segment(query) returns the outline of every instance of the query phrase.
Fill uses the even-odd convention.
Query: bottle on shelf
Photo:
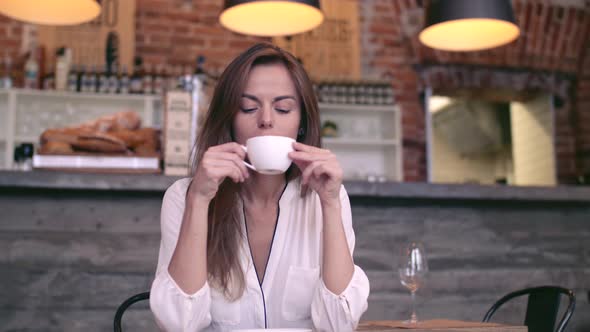
[[[22,159],[21,170],[24,171],[31,171],[32,169],[32,160],[34,153],[34,145],[31,143],[23,143],[21,144],[22,152]]]
[[[178,65],[174,66],[169,77],[168,91],[173,90],[180,89],[182,86],[182,67]]]
[[[205,66],[204,65],[206,60],[206,56],[199,55],[196,60],[196,63],[195,68],[193,74],[193,79],[197,78],[203,83],[205,83],[208,77],[210,77],[209,73],[205,70]]]
[[[39,89],[39,63],[37,57],[37,48],[33,45],[26,61],[24,71],[24,88],[29,89]]]
[[[88,92],[89,90],[90,82],[90,75],[88,69],[88,67],[84,65],[83,64],[80,68],[79,75],[79,87],[78,91],[83,92]]]
[[[366,100],[367,104],[371,105],[375,105],[377,102],[377,97],[375,94],[375,84],[372,82],[368,82],[366,90],[367,98]]]
[[[349,104],[355,104],[357,103],[356,98],[356,93],[357,85],[358,84],[351,82],[347,85],[346,90],[346,103]]]
[[[338,84],[337,85],[337,95],[338,97],[337,102],[340,104],[345,104],[347,100],[346,94],[348,90],[347,85],[347,83],[341,78]]]
[[[124,94],[129,94],[130,92],[130,79],[128,73],[126,64],[122,66],[120,81],[119,79],[119,93]]]
[[[195,68],[193,74],[195,76],[206,76],[206,73],[204,69],[204,64],[206,60],[206,59],[204,56],[200,55],[196,58],[196,63]]]
[[[184,67],[181,78],[181,88],[186,91],[190,91],[189,92],[193,90],[192,77],[192,71],[191,67],[187,65],[187,66]]]
[[[42,83],[43,81],[42,86],[43,90],[54,90],[56,87],[55,72],[52,64],[49,64],[47,72],[43,76]]]
[[[165,76],[164,69],[163,65],[158,65],[154,73],[153,84],[153,93],[156,95],[160,96],[163,94],[165,87],[165,80],[166,82]]]
[[[88,82],[88,91],[86,92],[98,92],[99,85],[99,73],[96,65],[92,65],[92,67],[90,67],[90,74],[87,76],[90,78]]]
[[[154,80],[152,70],[152,66],[149,64],[145,64],[144,67],[142,79],[142,93],[145,94],[153,94],[154,90]]]
[[[177,81],[174,75],[174,70],[173,66],[169,65],[164,65],[164,73],[163,73],[165,88],[166,91],[171,91],[175,89]]]
[[[365,81],[361,81],[358,86],[357,89],[357,97],[356,99],[358,104],[367,104],[368,100],[367,93],[367,82]]]
[[[69,78],[69,74],[71,66],[72,58],[72,52],[70,48],[63,47],[58,49],[56,53],[55,88],[57,90],[63,91],[68,89]]]
[[[82,76],[84,77],[83,81],[84,83],[82,92],[90,93],[92,92],[96,92],[96,84],[97,80],[96,73],[96,66],[92,64],[89,71],[85,71],[84,75]]]
[[[14,164],[14,170],[25,171],[32,171],[32,161],[34,146],[32,143],[23,143],[15,147],[13,155],[14,159],[13,158]]]
[[[120,76],[118,68],[118,64],[116,62],[111,65],[111,68],[109,68],[108,75],[108,85],[107,92],[113,94],[119,93],[120,80]]]
[[[109,77],[107,65],[105,63],[100,71],[98,75],[98,79],[97,92],[107,94],[105,93],[109,93]]]
[[[386,85],[385,96],[385,104],[389,105],[393,105],[395,100],[394,95],[394,91],[390,83]]]
[[[141,94],[143,91],[143,61],[141,57],[135,57],[134,62],[134,68],[133,73],[130,78],[129,92],[133,94]]]
[[[72,65],[69,70],[67,82],[67,91],[74,92],[80,91],[79,90],[79,77],[78,68],[80,68],[76,65]]]
[[[22,146],[20,145],[14,147],[13,156],[13,170],[20,170],[24,157],[23,159],[23,155]]]
[[[2,69],[3,69],[2,74],[0,77],[0,88],[9,89],[13,87],[12,70],[12,59],[8,53],[6,53],[3,60]]]

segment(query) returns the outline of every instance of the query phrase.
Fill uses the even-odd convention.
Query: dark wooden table
[[[359,324],[357,331],[386,332],[404,331],[411,332],[468,332],[527,332],[528,328],[524,326],[505,325],[494,323],[470,322],[442,319],[422,321],[415,325],[411,325],[405,324],[401,321],[395,321],[391,320],[385,321],[364,321]]]

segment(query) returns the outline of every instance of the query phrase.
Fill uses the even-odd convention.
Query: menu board
[[[272,41],[277,45],[289,51],[301,60],[310,76],[314,81],[337,80],[357,80],[361,78],[359,17],[358,0],[320,0],[321,8],[325,16],[324,22],[317,28],[305,33],[289,37],[277,37]]]
[[[39,43],[48,49],[47,60],[54,62],[55,50],[60,47],[65,46],[72,49],[74,64],[93,65],[100,66],[106,64],[106,57],[107,41],[111,40],[109,44],[117,48],[111,52],[116,53],[119,65],[126,65],[128,69],[133,67],[133,61],[135,45],[135,22],[136,0],[101,0],[101,14],[93,21],[80,25],[55,27],[51,26],[38,26],[38,33]]]

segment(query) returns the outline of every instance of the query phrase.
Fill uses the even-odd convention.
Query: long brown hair
[[[299,96],[301,113],[300,130],[297,141],[317,147],[321,146],[320,125],[318,105],[311,81],[300,62],[291,54],[269,43],[261,43],[254,45],[236,58],[229,64],[220,77],[215,89],[204,123],[195,143],[196,152],[192,167],[194,173],[207,149],[214,146],[234,141],[232,122],[239,109],[239,105],[250,71],[255,65],[277,63],[284,65],[289,73]],[[222,291],[228,299],[236,300],[242,295],[245,288],[245,275],[240,266],[240,240],[245,238],[241,231],[240,219],[242,211],[239,207],[239,185],[227,178],[220,185],[216,195],[209,205],[208,214],[207,257],[208,278],[211,284]],[[299,169],[293,164],[286,173],[287,182],[301,175]]]

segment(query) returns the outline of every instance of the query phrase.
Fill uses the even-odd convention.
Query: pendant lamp
[[[14,19],[30,23],[46,25],[72,25],[84,23],[92,20],[100,14],[101,8],[96,0],[0,0],[0,13]]]
[[[308,31],[317,27],[323,22],[324,16],[320,8],[319,0],[284,0],[280,1],[270,0],[225,0],[224,9],[219,18],[221,25],[230,30],[242,34],[267,37],[292,35]]]
[[[426,12],[425,28],[419,33],[419,40],[425,45],[432,48],[448,51],[478,51],[497,47],[511,42],[519,36],[520,31],[515,21],[512,6],[510,0],[431,0]]]

